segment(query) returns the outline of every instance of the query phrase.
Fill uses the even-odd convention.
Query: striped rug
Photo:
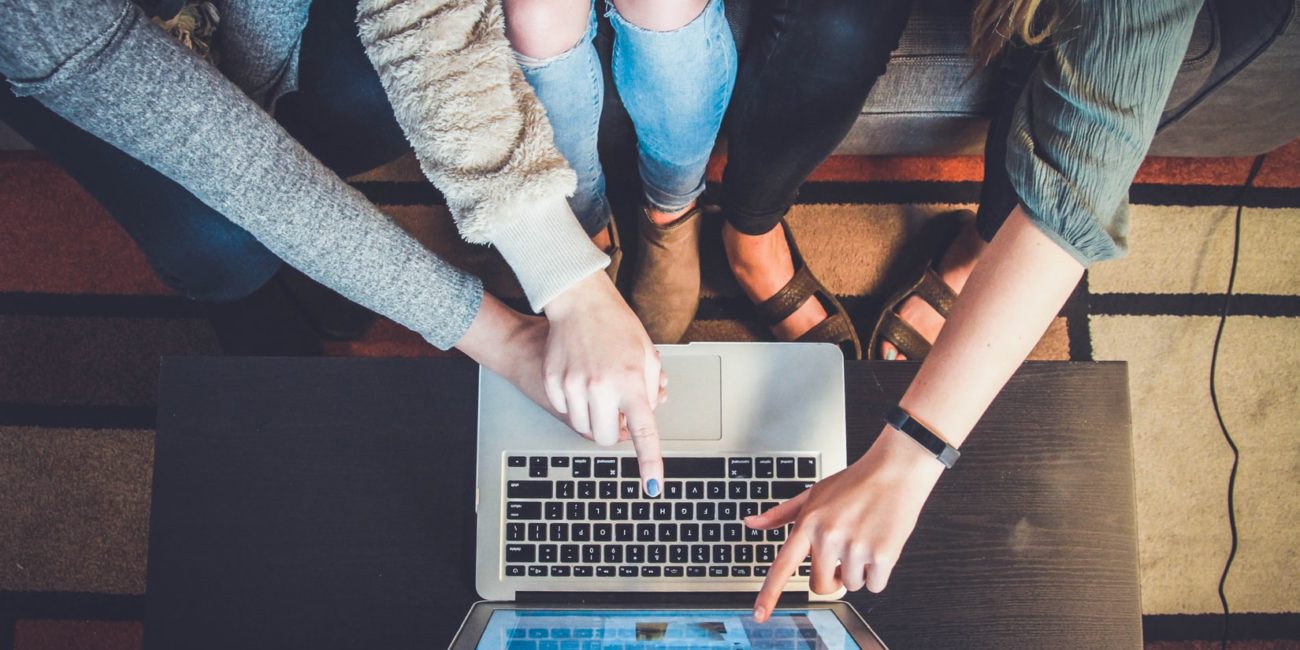
[[[72,648],[135,649],[140,645],[158,357],[219,353],[214,335],[194,305],[169,293],[128,238],[76,184],[37,154],[0,153],[0,569],[0,650]],[[1217,583],[1229,546],[1225,498],[1230,457],[1207,397],[1210,353],[1231,259],[1233,217],[1250,159],[1149,159],[1132,187],[1131,255],[1091,270],[1037,347],[1033,359],[1128,360],[1133,410],[1144,617],[1149,649],[1209,648],[1219,633]],[[1227,588],[1240,648],[1299,647],[1300,634],[1300,445],[1300,199],[1300,141],[1270,154],[1245,201],[1240,269],[1219,363],[1218,386],[1225,419],[1243,452],[1236,496],[1241,545]],[[889,287],[885,279],[904,241],[930,216],[977,200],[982,165],[978,157],[912,158],[835,157],[820,168],[802,192],[789,221],[812,268],[845,303],[865,336]],[[485,278],[491,290],[517,303],[522,296],[496,253],[460,242],[437,193],[408,158],[351,179],[366,195],[432,249]],[[713,229],[706,237],[704,298],[690,340],[746,340],[766,338],[730,279]],[[381,320],[361,341],[328,345],[332,355],[411,356],[439,354],[409,331]]]

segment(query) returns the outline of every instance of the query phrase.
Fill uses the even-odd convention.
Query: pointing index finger
[[[809,554],[810,542],[802,531],[796,528],[778,554],[772,565],[756,599],[753,617],[761,623],[767,620],[777,603],[785,585],[803,560]]]
[[[640,474],[646,494],[652,497],[658,497],[663,487],[663,461],[656,420],[649,404],[642,396],[630,400],[624,407],[627,427],[638,458]]]

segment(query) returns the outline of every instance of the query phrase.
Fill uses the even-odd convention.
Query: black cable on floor
[[[1214,411],[1224,439],[1232,451],[1233,459],[1227,490],[1227,505],[1231,542],[1230,551],[1224,566],[1218,586],[1218,593],[1223,613],[1223,625],[1222,648],[1226,650],[1229,642],[1229,605],[1225,591],[1226,580],[1238,549],[1239,542],[1234,499],[1236,477],[1239,464],[1239,450],[1225,424],[1218,401],[1215,378],[1220,345],[1230,308],[1239,259],[1242,217],[1246,196],[1263,164],[1266,153],[1255,158],[1239,195],[1234,227],[1233,251],[1230,272],[1212,352],[1209,382],[1210,395]]]

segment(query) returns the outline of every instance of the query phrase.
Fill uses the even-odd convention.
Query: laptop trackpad
[[[667,440],[721,440],[721,390],[720,385],[721,361],[719,356],[698,354],[679,355],[665,355],[661,358],[664,370],[669,379],[667,402],[657,408],[656,413],[661,438]]]

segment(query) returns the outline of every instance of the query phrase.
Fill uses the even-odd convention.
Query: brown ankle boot
[[[631,294],[630,305],[645,327],[652,341],[656,343],[676,343],[681,339],[694,316],[698,307],[701,281],[700,270],[699,239],[701,226],[700,210],[697,206],[667,226],[656,225],[643,211],[638,228],[638,255]]]

